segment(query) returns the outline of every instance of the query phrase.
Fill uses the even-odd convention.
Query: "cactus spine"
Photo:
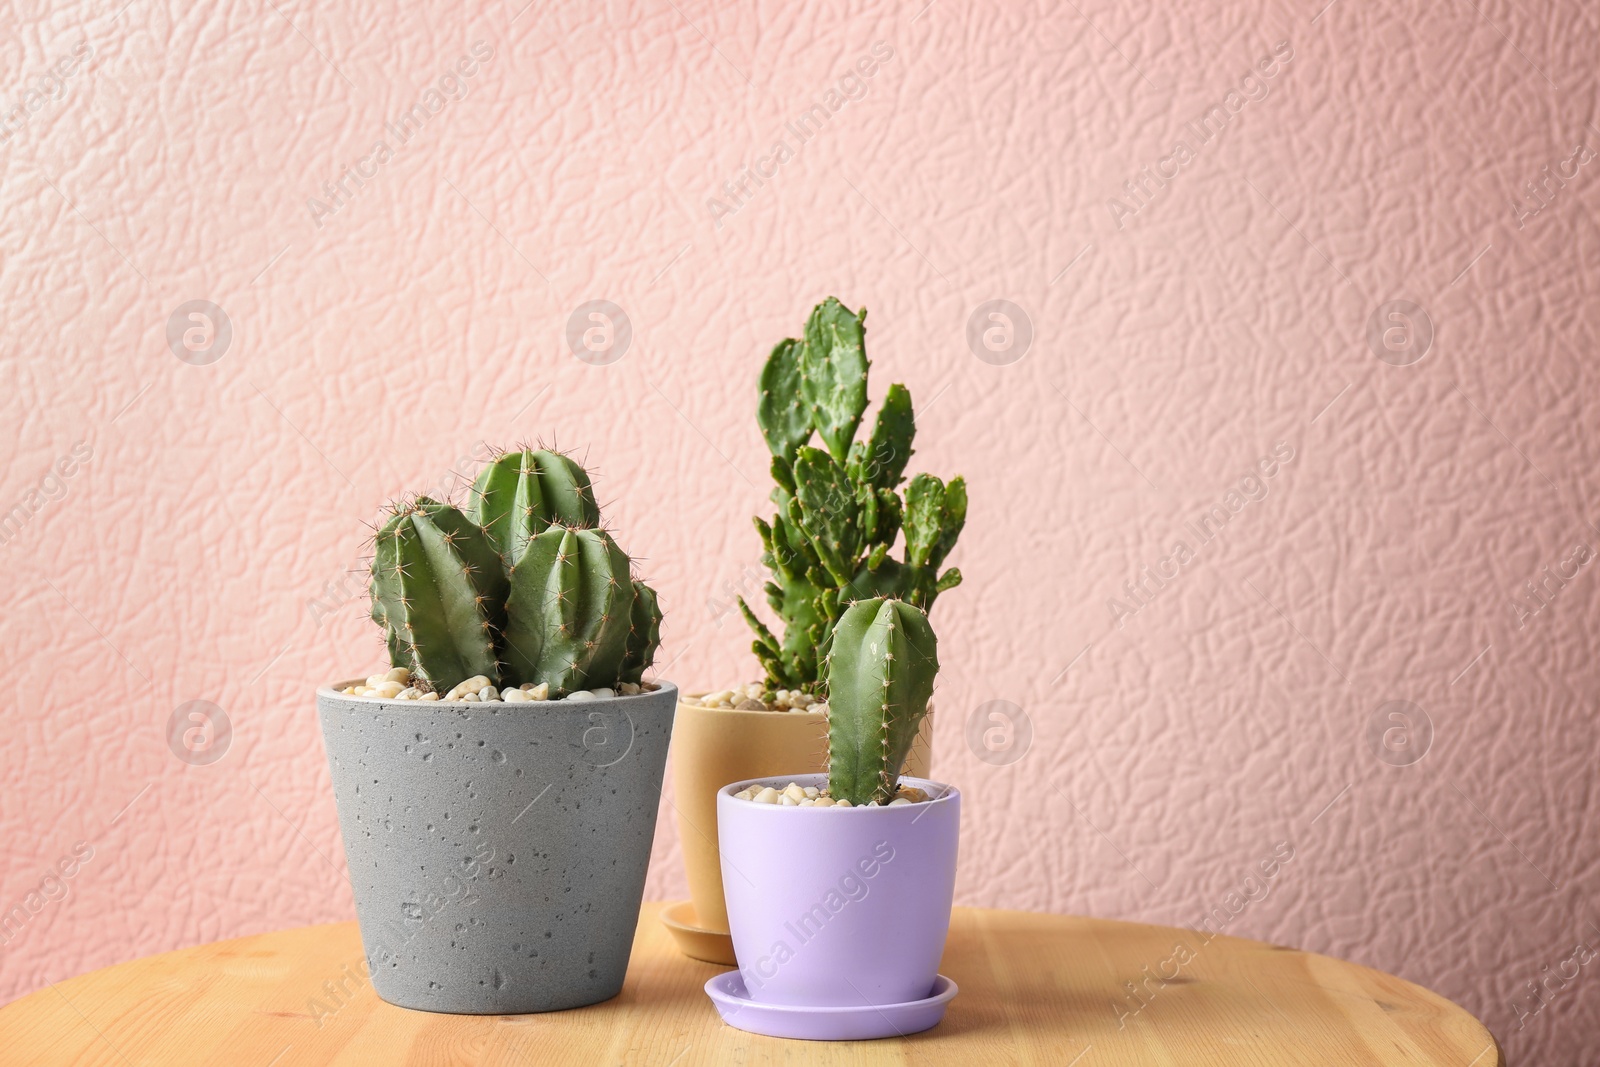
[[[927,711],[938,667],[936,638],[923,611],[903,600],[876,598],[854,602],[843,612],[835,628],[826,663],[828,691],[829,790],[832,796],[859,805],[873,801],[886,802],[894,797],[901,770]]]
[[[477,479],[466,511],[422,497],[393,509],[376,535],[371,584],[372,617],[384,630],[391,664],[410,668],[418,682],[441,693],[478,674],[498,686],[547,682],[553,695],[640,681],[659,644],[661,613],[655,592],[631,575],[631,560],[602,528],[588,474],[570,457],[542,449],[501,454]]]
[[[967,507],[966,483],[958,476],[947,484],[932,475],[918,474],[900,494],[916,431],[911,396],[902,384],[889,386],[867,439],[856,440],[867,404],[868,361],[864,343],[865,310],[855,313],[831,297],[813,309],[801,340],[785,339],[774,348],[762,372],[757,417],[770,451],[777,513],[769,520],[755,519],[771,580],[764,585],[768,603],[784,627],[780,640],[740,598],[740,608],[755,634],[753,648],[764,668],[768,687],[820,692],[829,636],[845,605],[857,599],[896,597],[926,611],[939,594],[961,583],[958,569],[940,570],[964,525]],[[901,559],[888,554],[903,539]],[[808,446],[815,433],[825,448]]]

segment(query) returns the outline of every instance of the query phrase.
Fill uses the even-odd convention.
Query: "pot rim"
[[[798,718],[806,716],[824,719],[825,713],[808,710],[798,711],[781,710],[777,711],[729,708],[713,708],[702,705],[686,703],[684,697],[704,694],[684,694],[679,692],[678,703],[682,707],[709,713],[772,718]]]
[[[441,699],[437,701],[402,700],[345,694],[341,689],[354,685],[365,685],[365,678],[339,682],[317,687],[316,694],[319,700],[326,698],[348,701],[356,701],[410,710],[444,707],[455,709],[492,706],[483,702],[458,700],[448,701]],[[604,706],[650,698],[658,698],[663,691],[670,690],[676,695],[678,691],[677,686],[668,680],[658,679],[653,683],[658,688],[629,695],[619,694],[609,698],[597,698],[587,701],[569,701],[564,699],[524,702],[528,705],[558,706],[567,709],[591,706]],[[505,706],[521,706],[522,702],[506,702]]]
[[[702,705],[687,703],[686,698],[694,698],[704,696],[706,692],[689,693],[679,692],[678,703],[682,706],[701,711],[723,714],[736,714],[748,716],[781,716],[800,715],[821,717],[825,718],[825,713],[808,709],[798,712],[785,710],[777,711],[730,708],[713,708]],[[933,714],[933,701],[929,701],[929,715]]]
[[[880,813],[877,817],[908,817],[905,812],[914,812],[917,818],[933,805],[944,805],[959,799],[960,791],[955,786],[929,779],[902,774],[899,781],[903,784],[909,783],[930,793],[930,800],[917,804],[908,804],[893,808],[886,805],[876,808],[865,806],[840,809],[836,805],[821,809],[809,808],[803,810],[818,811],[874,811]],[[829,775],[823,772],[792,775],[767,775],[728,784],[718,790],[718,805],[724,797],[734,801],[733,794],[750,785],[761,784],[781,788],[791,782],[807,785],[825,785]],[[784,810],[789,806],[774,804],[758,804],[744,801],[754,809]]]

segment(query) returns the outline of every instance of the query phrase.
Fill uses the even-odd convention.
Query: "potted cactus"
[[[764,672],[763,679],[683,698],[678,710],[673,762],[680,839],[692,900],[666,908],[662,918],[687,954],[714,962],[735,963],[723,895],[715,801],[716,790],[729,781],[777,773],[823,770],[825,717],[820,672],[827,637],[851,600],[893,596],[926,611],[938,595],[961,582],[958,569],[941,569],[965,522],[966,485],[959,476],[946,483],[928,473],[904,478],[916,433],[910,392],[901,384],[889,386],[866,439],[857,437],[868,405],[864,317],[831,297],[813,309],[800,339],[786,338],[773,349],[761,372],[757,419],[770,452],[775,515],[755,519],[770,579],[765,585],[766,601],[782,635],[767,625],[741,596],[738,606],[756,636],[752,648]],[[912,773],[926,775],[931,751],[926,730],[909,754]]]
[[[936,639],[923,610],[902,599],[873,598],[856,601],[841,613],[826,654],[828,773],[768,776],[726,785],[716,794],[727,907],[739,970],[715,977],[705,986],[725,1018],[735,1026],[777,1036],[840,1039],[900,1035],[936,1025],[956,987],[936,973],[948,930],[956,869],[960,797],[953,787],[900,774],[925,716],[938,668]]]
[[[471,1014],[536,1012],[590,1004],[616,995],[623,982],[642,896],[677,694],[674,686],[644,679],[657,648],[661,615],[654,592],[633,576],[631,561],[601,524],[589,477],[570,457],[542,449],[503,453],[480,473],[463,508],[420,497],[393,507],[375,534],[371,582],[372,617],[382,628],[391,666],[385,673],[320,689],[317,703],[372,985],[383,999],[403,1007]]]

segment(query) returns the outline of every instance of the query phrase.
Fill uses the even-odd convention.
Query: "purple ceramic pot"
[[[761,1003],[822,1007],[901,1004],[924,999],[932,993],[949,926],[957,857],[960,795],[952,786],[904,776],[901,783],[926,790],[932,801],[892,807],[808,808],[758,804],[732,796],[750,784],[826,786],[826,774],[807,774],[738,782],[721,788],[716,802],[724,889],[735,952],[749,997]]]

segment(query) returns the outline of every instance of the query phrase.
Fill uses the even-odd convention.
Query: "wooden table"
[[[0,1009],[0,1059],[9,1064],[97,1064],[126,1067],[446,1064],[648,1064],[683,1067],[699,1064],[909,1064],[1172,1065],[1391,1064],[1499,1067],[1504,1059],[1489,1032],[1463,1009],[1416,985],[1357,965],[1262,943],[1219,937],[1207,943],[1190,931],[1072,917],[957,908],[942,968],[961,988],[941,1026],[907,1039],[849,1043],[804,1043],[761,1037],[723,1026],[701,985],[721,968],[678,955],[657,917],[661,905],[645,904],[623,993],[605,1005],[530,1016],[449,1016],[399,1009],[380,1001],[360,977],[362,952],[355,923],[303,928],[205,945],[111,967],[50,986]]]

